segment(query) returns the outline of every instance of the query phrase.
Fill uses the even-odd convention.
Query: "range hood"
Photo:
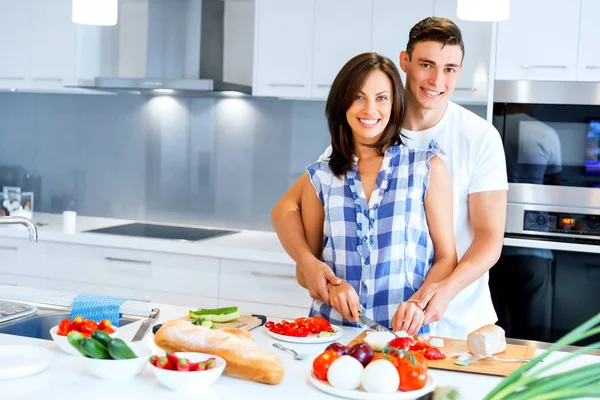
[[[148,17],[143,37],[138,33],[137,40],[125,39],[118,35],[116,41],[129,42],[129,49],[137,47],[145,62],[143,76],[132,77],[122,73],[77,81],[76,87],[107,92],[122,92],[144,94],[166,94],[192,96],[205,96],[238,95],[252,94],[252,87],[248,85],[223,81],[225,11],[225,2],[221,0],[185,0],[177,5],[169,0],[129,0],[129,9],[127,0],[121,0],[119,19],[120,31],[131,32],[132,28],[126,24],[136,18],[139,22],[139,15],[140,3],[145,2],[144,11]],[[121,49],[119,55],[132,58],[130,64],[136,63],[135,56]],[[117,42],[117,46],[126,46]],[[129,10],[130,19],[126,18]],[[171,66],[164,66],[167,61]]]

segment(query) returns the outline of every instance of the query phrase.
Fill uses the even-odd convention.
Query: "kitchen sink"
[[[23,302],[28,304],[35,305],[37,309],[36,313],[30,316],[17,319],[0,324],[0,334],[8,334],[33,338],[48,340],[52,340],[49,331],[52,327],[57,326],[62,319],[70,318],[69,307],[50,305],[37,303]],[[123,314],[120,319],[120,325],[121,327],[145,318],[141,316],[129,315]]]
[[[48,340],[52,340],[49,331],[51,328],[58,325],[62,319],[70,319],[70,313],[65,313],[63,314],[55,314],[37,315],[21,320],[10,322],[0,327],[0,333]],[[135,320],[120,318],[120,323],[121,327],[130,323],[135,322]]]

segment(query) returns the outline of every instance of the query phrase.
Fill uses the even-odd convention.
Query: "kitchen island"
[[[264,348],[274,352],[283,360],[285,367],[285,377],[279,385],[272,386],[243,380],[223,375],[211,388],[199,390],[197,395],[187,397],[163,387],[155,378],[148,366],[139,375],[129,381],[117,382],[101,380],[91,375],[85,370],[81,358],[64,354],[53,342],[10,335],[0,334],[0,345],[17,345],[24,344],[45,347],[53,353],[53,361],[48,369],[34,376],[10,380],[0,380],[0,399],[83,399],[87,400],[128,399],[179,399],[186,398],[219,399],[329,399],[335,398],[316,389],[307,379],[314,357],[324,350],[327,344],[309,345],[288,344],[301,353],[309,353],[313,356],[298,362],[287,354],[273,348],[272,344],[278,341],[269,336],[264,327],[252,330],[254,339]],[[465,399],[482,399],[502,378],[498,377],[437,370],[429,371],[438,386],[452,386],[460,390]],[[64,305],[69,305],[75,294],[0,285],[0,298]],[[152,307],[159,307],[161,311],[157,323],[186,315],[189,308],[169,305],[127,301],[120,310],[125,314],[147,315]],[[583,356],[560,369],[566,369],[582,365],[600,362],[600,356]],[[132,339],[142,321],[122,327],[120,334],[126,340]],[[340,342],[347,343],[360,333],[360,329],[344,327],[344,335]],[[151,331],[143,338],[150,346],[154,346]],[[563,357],[568,353],[553,354],[552,358]]]

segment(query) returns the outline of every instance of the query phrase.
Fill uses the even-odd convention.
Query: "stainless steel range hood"
[[[100,76],[86,80],[80,80],[75,86],[80,88],[93,89],[105,92],[122,92],[144,94],[167,94],[191,96],[219,96],[233,92],[237,95],[252,94],[252,86],[223,81],[224,25],[225,3],[220,0],[186,0],[174,3],[169,0],[129,0],[146,2],[148,21],[145,48],[146,67],[144,76],[131,77],[119,75]],[[180,68],[164,67],[165,60],[171,63],[187,64]],[[182,40],[175,40],[173,31],[181,32]],[[127,20],[120,15],[119,23],[127,24]],[[121,50],[120,55],[128,57],[127,53]],[[172,16],[165,17],[170,11]],[[177,54],[184,59],[178,60]],[[130,28],[120,27],[125,30]]]

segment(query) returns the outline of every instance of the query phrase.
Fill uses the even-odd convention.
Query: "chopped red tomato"
[[[435,347],[431,347],[424,350],[423,355],[426,359],[431,360],[440,360],[445,359],[445,355],[437,348]]]

